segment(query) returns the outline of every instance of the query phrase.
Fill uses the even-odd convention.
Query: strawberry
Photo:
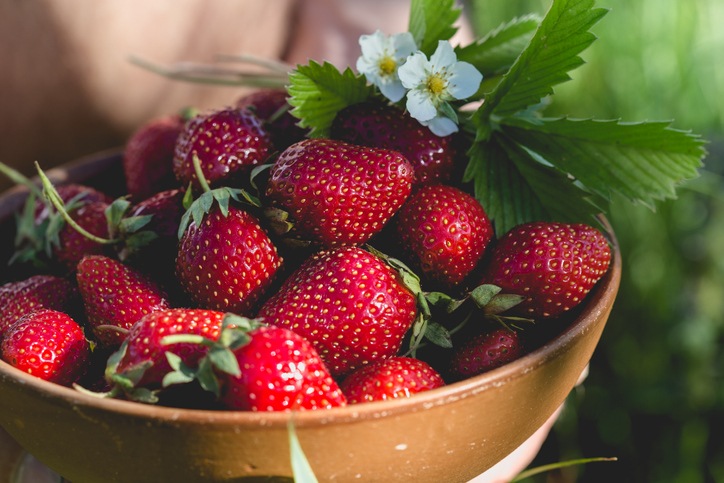
[[[345,378],[341,385],[342,390],[350,404],[409,397],[413,394],[443,386],[445,385],[442,376],[424,361],[409,357],[391,357],[360,368],[355,371]]]
[[[141,200],[149,197],[157,192],[176,187],[177,183],[173,171],[173,160],[176,141],[184,127],[185,121],[184,117],[180,115],[166,115],[154,118],[144,123],[133,132],[125,144],[123,152],[122,165],[125,178],[127,191],[133,200]]]
[[[254,216],[237,206],[229,206],[226,217],[218,206],[214,205],[199,224],[192,222],[185,230],[179,243],[176,270],[179,281],[185,292],[193,302],[204,308],[233,312],[242,315],[251,311],[270,286],[282,264],[282,259],[270,238]]]
[[[109,204],[113,201],[108,195],[90,186],[74,183],[57,186],[56,189],[63,203],[67,205],[73,202],[82,203],[101,202]],[[40,224],[56,211],[49,202],[37,202],[35,213],[35,223]]]
[[[257,117],[261,119],[265,128],[269,133],[276,149],[282,150],[294,143],[304,139],[307,131],[297,125],[298,120],[289,112],[291,107],[287,101],[288,93],[283,89],[270,89],[257,90],[243,96],[235,104],[237,108],[247,108],[253,111]]]
[[[45,380],[68,386],[77,381],[86,371],[90,353],[89,345],[79,324],[65,313],[49,309],[43,309],[25,315],[14,322],[7,330],[0,346],[3,360],[20,370]]]
[[[173,164],[173,170],[178,181],[183,187],[191,183],[197,191],[202,188],[194,169],[194,156],[198,157],[203,175],[209,185],[232,184],[250,173],[253,166],[264,163],[273,150],[270,138],[257,117],[248,109],[225,108],[197,115],[187,122],[176,143]]]
[[[127,388],[143,388],[154,390],[161,388],[164,376],[172,371],[165,352],[171,352],[180,358],[184,364],[190,367],[196,367],[199,361],[206,353],[206,348],[201,345],[189,343],[164,344],[163,337],[176,334],[191,334],[201,336],[211,340],[217,340],[221,329],[224,313],[216,311],[200,309],[169,309],[152,312],[139,319],[130,329],[124,343],[115,355],[117,359],[110,364],[106,372],[106,377],[111,384],[120,384]]]
[[[63,265],[67,269],[73,271],[80,260],[86,255],[106,255],[111,252],[106,246],[88,238],[65,222],[58,233],[58,243],[53,245],[52,252],[52,258]],[[104,211],[109,205],[104,202],[90,202],[70,211],[70,217],[79,225],[93,235],[103,238],[109,238],[108,222]]]
[[[599,230],[584,224],[569,224],[553,222],[534,222],[514,227],[500,239],[493,252],[491,262],[483,274],[484,281],[501,287],[504,292],[521,295],[528,298],[513,309],[515,313],[534,318],[552,318],[557,317],[579,305],[597,282],[607,271],[611,258],[611,251],[607,240]]]
[[[474,376],[501,366],[520,357],[524,352],[519,340],[518,332],[504,327],[500,327],[495,329],[483,332],[464,342],[452,355],[449,365],[449,373],[452,380],[460,380]]]
[[[409,162],[400,154],[390,150],[357,146],[340,141],[324,139],[308,139],[292,145],[279,156],[271,169],[266,194],[273,204],[288,213],[293,224],[292,230],[297,237],[316,242],[326,247],[363,243],[378,233],[409,196],[412,186],[413,170]]]
[[[432,133],[427,127],[423,126],[406,112],[397,107],[373,102],[366,102],[351,105],[339,111],[331,125],[331,137],[355,144],[394,150],[405,156],[415,169],[415,183],[424,183],[435,180],[444,182],[450,180],[453,173],[455,154],[454,144],[451,136],[440,137]]]
[[[137,270],[117,260],[105,256],[93,255],[84,257],[77,265],[76,277],[90,326],[96,339],[103,347],[117,347],[125,338],[123,331],[127,330],[137,321],[146,314],[168,308],[169,304],[165,293],[150,279]]]
[[[77,287],[70,280],[56,276],[39,274],[31,276],[25,279],[6,283],[0,287],[0,340],[7,329],[20,317],[41,309],[51,309],[69,313],[75,312],[80,301]]]
[[[363,365],[395,355],[400,347],[405,334],[411,326],[416,316],[416,301],[412,293],[398,281],[397,273],[376,256],[358,247],[347,246],[318,252],[312,256],[285,280],[278,292],[263,304],[257,315],[266,323],[290,329],[310,340],[335,377],[346,374]]]
[[[240,372],[236,375],[216,371],[221,379],[221,401],[226,408],[237,410],[262,411],[307,410],[324,409],[346,405],[345,397],[312,344],[303,337],[285,328],[262,326],[248,332],[249,341],[234,351]]]
[[[494,235],[493,228],[484,209],[475,198],[455,187],[439,184],[424,185],[411,196],[399,211],[396,226],[397,235],[405,251],[405,258],[429,280],[439,282],[445,287],[453,287],[464,281],[478,264]]]

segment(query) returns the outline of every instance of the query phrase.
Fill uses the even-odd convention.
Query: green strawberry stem
[[[199,157],[194,153],[193,159],[193,163],[194,171],[198,179],[200,185],[203,191],[203,192],[207,192],[211,191],[211,189],[206,178],[203,173],[200,163]]]
[[[262,67],[268,70],[278,72],[287,75],[293,68],[292,66],[286,63],[272,59],[263,58],[248,54],[237,54],[233,55],[227,54],[219,54],[214,57],[220,61],[224,61],[244,63]]]
[[[519,482],[525,479],[545,472],[577,465],[586,464],[594,462],[610,462],[617,461],[617,457],[595,457],[591,458],[587,458],[571,460],[538,466],[524,471],[511,480],[511,483]]]
[[[0,172],[3,174],[16,184],[24,186],[38,199],[42,199],[42,192],[35,183],[18,171],[11,167],[1,162],[0,163]]]
[[[99,237],[89,232],[73,220],[65,208],[64,203],[62,199],[54,187],[52,183],[40,167],[36,161],[35,165],[42,183],[43,190],[47,198],[61,215],[65,221],[74,229],[88,239],[100,244],[107,245],[119,243],[121,239],[110,239]]]
[[[294,483],[317,483],[318,481],[304,452],[296,433],[292,417],[287,424],[289,439],[290,454]]]

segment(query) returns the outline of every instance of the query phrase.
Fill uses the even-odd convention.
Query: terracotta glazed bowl
[[[532,435],[564,401],[592,356],[613,306],[621,275],[620,255],[614,239],[614,258],[610,270],[588,298],[586,304],[573,323],[540,348],[511,363],[479,376],[405,399],[355,405],[323,411],[292,413],[259,413],[181,409],[151,406],[119,400],[100,399],[34,378],[0,361],[0,425],[30,453],[72,482],[145,482],[270,481],[291,476],[287,422],[292,420],[305,453],[320,481],[372,481],[465,482],[491,467]],[[118,151],[93,156],[48,173],[55,182],[84,182],[108,188],[122,176]],[[3,267],[10,249],[14,227],[11,214],[21,205],[26,191],[16,188],[0,196],[0,232]]]

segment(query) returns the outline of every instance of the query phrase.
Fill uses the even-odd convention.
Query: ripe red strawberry
[[[465,342],[454,352],[449,365],[449,373],[452,380],[460,380],[474,376],[501,366],[520,357],[524,352],[517,332],[507,328],[502,327],[481,333]]]
[[[6,283],[0,287],[0,340],[8,328],[20,317],[41,309],[51,309],[71,313],[77,311],[80,300],[77,288],[70,280],[52,275],[34,275],[25,279]]]
[[[110,253],[110,249],[106,246],[88,238],[65,222],[58,234],[58,244],[53,246],[52,253],[52,258],[71,271],[75,270],[77,263],[86,255],[104,255]],[[108,224],[105,211],[109,205],[104,202],[91,202],[72,210],[68,213],[74,221],[90,233],[99,237],[107,239],[109,237]]]
[[[341,384],[341,388],[350,404],[408,397],[416,393],[444,386],[445,384],[442,376],[423,360],[407,357],[392,357],[363,367],[350,374]]]
[[[254,216],[235,206],[229,206],[228,216],[224,216],[219,207],[214,205],[198,226],[194,221],[185,231],[179,243],[176,270],[179,281],[186,294],[200,307],[231,312],[241,315],[249,313],[271,285],[282,262],[275,246]]]
[[[77,265],[76,277],[90,327],[101,346],[112,347],[120,345],[125,338],[124,334],[110,327],[128,330],[134,323],[147,314],[168,308],[169,304],[166,295],[156,283],[137,270],[117,260],[104,256],[95,255],[84,257]]]
[[[377,257],[358,247],[348,246],[319,252],[311,257],[285,281],[279,291],[263,304],[258,315],[265,323],[290,329],[310,340],[335,377],[346,374],[363,365],[395,355],[400,347],[405,334],[411,326],[416,316],[416,300],[412,293],[400,283],[396,273],[385,263]]]
[[[271,168],[267,189],[267,195],[277,207],[288,212],[294,225],[292,229],[297,237],[319,243],[325,247],[364,243],[377,234],[410,195],[414,170],[401,154],[390,150],[357,146],[340,141],[324,139],[310,139],[296,143],[283,152]]]
[[[483,276],[483,281],[502,287],[503,292],[525,296],[528,298],[512,310],[516,313],[533,318],[551,318],[559,316],[580,304],[599,279],[607,272],[611,258],[611,251],[607,240],[600,231],[588,225],[545,222],[535,222],[517,226],[502,236],[494,250],[491,262]]]
[[[250,111],[246,109],[227,108],[197,115],[188,122],[177,140],[173,165],[175,176],[182,186],[186,186],[191,182],[198,191],[201,187],[194,170],[193,161],[194,156],[198,156],[204,177],[212,187],[222,184],[231,184],[249,174],[253,166],[264,163],[272,152],[272,144],[269,136],[262,126],[261,121]]]
[[[264,126],[269,133],[276,149],[281,151],[292,144],[305,138],[307,131],[297,125],[298,119],[291,115],[289,111],[291,107],[287,101],[288,93],[283,89],[260,89],[245,95],[236,102],[236,108],[250,108],[262,121]]]
[[[455,187],[439,184],[431,184],[422,187],[411,196],[399,211],[396,226],[398,236],[405,251],[404,257],[428,279],[441,283],[444,287],[453,287],[462,282],[478,264],[494,235],[492,226],[483,208],[475,198]]]
[[[64,204],[68,204],[74,201],[81,203],[101,202],[109,204],[113,201],[108,195],[92,187],[81,184],[71,183],[73,184],[59,185],[55,187]],[[56,211],[48,201],[43,202],[37,202],[35,213],[35,223],[40,224],[52,214]]]
[[[423,126],[406,112],[397,107],[371,102],[366,102],[351,105],[339,111],[331,126],[331,137],[360,145],[391,149],[399,152],[405,156],[415,169],[415,182],[423,183],[436,180],[444,182],[450,180],[454,167],[455,150],[452,136],[440,137],[432,133],[427,127]]]
[[[124,147],[122,165],[125,176],[127,192],[133,200],[142,200],[160,191],[174,188],[178,185],[173,172],[173,160],[176,141],[184,127],[185,119],[180,115],[166,115],[154,118],[144,123],[134,131],[127,141]]]
[[[82,329],[68,314],[54,310],[44,309],[23,316],[8,328],[0,346],[3,360],[20,370],[45,380],[68,386],[77,381],[86,371],[90,353],[89,346]]]
[[[216,311],[200,309],[169,309],[149,313],[136,322],[128,332],[124,346],[119,350],[117,363],[109,367],[106,376],[110,384],[126,382],[121,379],[126,379],[132,387],[141,387],[153,390],[161,388],[164,376],[172,370],[165,353],[170,352],[180,357],[184,364],[190,367],[196,367],[199,361],[207,352],[204,346],[198,344],[181,342],[166,345],[162,342],[164,337],[177,334],[191,334],[201,336],[211,340],[217,340],[221,329],[224,313]]]
[[[262,326],[249,332],[250,340],[244,345],[234,351],[241,374],[235,375],[220,373],[222,391],[220,399],[226,408],[238,410],[265,411],[306,410],[326,409],[346,405],[345,397],[311,343],[303,337],[285,328]]]

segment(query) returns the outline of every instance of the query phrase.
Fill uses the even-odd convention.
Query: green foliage
[[[456,8],[454,0],[411,0],[409,24],[409,30],[420,50],[429,57],[436,49],[439,40],[449,40],[457,31],[454,25],[461,13],[460,9]]]

